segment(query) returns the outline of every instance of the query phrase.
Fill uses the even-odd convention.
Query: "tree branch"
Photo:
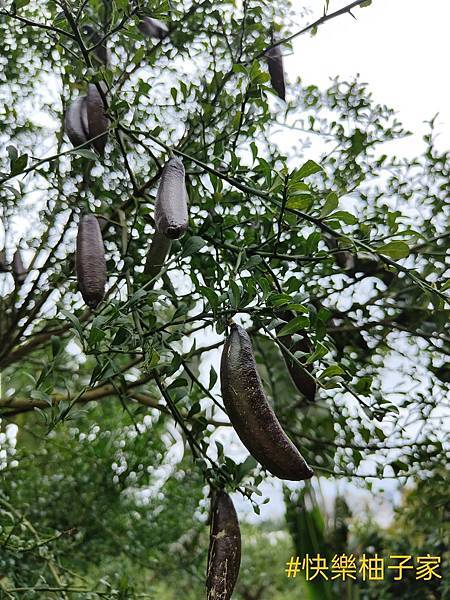
[[[259,58],[265,55],[267,51],[277,46],[288,43],[297,37],[312,30],[333,19],[344,14],[350,13],[352,9],[362,4],[367,0],[356,0],[348,5],[332,13],[326,14],[297,32],[287,37],[277,41],[253,58]]]

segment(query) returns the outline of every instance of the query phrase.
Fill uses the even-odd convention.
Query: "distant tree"
[[[450,587],[449,551],[450,531],[448,524],[448,507],[446,475],[442,467],[437,467],[426,480],[419,481],[415,487],[404,491],[401,503],[395,510],[391,525],[382,528],[377,522],[375,511],[369,507],[366,516],[357,516],[352,513],[344,497],[337,495],[331,515],[325,508],[324,499],[309,486],[297,493],[286,492],[287,510],[286,514],[287,524],[295,546],[295,554],[301,557],[318,555],[326,560],[328,580],[318,577],[306,580],[304,570],[301,574],[307,587],[306,597],[313,599],[318,598],[338,599],[344,594],[348,599],[377,600],[411,599],[428,598],[432,600],[447,597]],[[354,556],[357,570],[355,580],[332,579],[333,556]],[[383,577],[378,581],[366,573],[366,581],[360,571],[362,556],[372,559],[376,557],[383,561]],[[428,557],[437,558],[437,567],[431,576],[417,576],[420,571],[418,559],[424,561]],[[410,557],[400,580],[396,580],[397,571],[388,567],[398,564],[391,556],[401,556]]]

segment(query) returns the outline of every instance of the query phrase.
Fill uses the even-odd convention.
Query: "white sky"
[[[293,55],[286,56],[285,63],[291,82],[299,75],[305,83],[327,86],[330,77],[350,78],[359,73],[363,81],[367,82],[377,101],[398,110],[399,117],[409,129],[417,131],[422,121],[428,120],[439,112],[438,122],[441,133],[439,147],[450,147],[450,84],[448,63],[450,56],[450,0],[373,0],[372,5],[366,8],[352,10],[357,20],[348,15],[340,16],[321,26],[315,36],[305,35],[295,38]],[[310,16],[299,21],[300,28],[322,16],[324,0],[294,0],[312,11]],[[348,4],[350,0],[330,0],[330,13]]]

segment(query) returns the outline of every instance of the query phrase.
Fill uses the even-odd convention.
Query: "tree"
[[[207,558],[205,484],[240,492],[258,510],[258,487],[267,474],[250,458],[237,464],[226,447],[215,443],[215,432],[228,426],[219,392],[217,358],[232,318],[247,327],[266,390],[280,421],[318,476],[351,479],[370,485],[371,477],[422,481],[431,475],[439,486],[445,477],[435,466],[445,464],[445,438],[439,428],[448,394],[448,282],[445,263],[448,235],[449,154],[435,150],[433,120],[421,155],[411,162],[391,155],[388,143],[408,135],[390,108],[375,103],[364,83],[335,80],[326,91],[299,81],[288,87],[286,105],[275,95],[279,86],[267,70],[266,52],[271,48],[289,49],[292,38],[368,3],[354,2],[334,13],[327,12],[300,32],[294,31],[289,4],[264,2],[171,4],[113,1],[32,3],[20,0],[0,8],[2,74],[0,82],[1,208],[5,253],[1,266],[0,366],[2,370],[1,419],[5,427],[18,426],[17,441],[5,450],[2,519],[4,589],[27,588],[30,595],[47,588],[92,590],[110,597],[149,593],[168,572],[190,594]],[[173,243],[161,269],[143,270],[155,230],[153,208],[163,166],[172,154],[183,160],[189,201],[189,232]],[[77,289],[74,260],[76,229],[83,212],[98,215],[106,248],[108,283],[105,299],[96,309],[86,308]],[[109,139],[104,156],[88,141],[73,148],[63,130],[63,115],[89,89],[100,97],[109,118]],[[286,362],[313,378],[317,393],[314,401],[296,389],[289,376]],[[165,20],[169,32],[149,39],[138,26],[146,16]],[[182,574],[162,559],[179,537],[184,541],[170,549],[187,565]],[[275,143],[277,132],[293,131],[290,151],[284,154]],[[159,466],[171,475],[156,493]],[[302,339],[309,348],[296,350]]]

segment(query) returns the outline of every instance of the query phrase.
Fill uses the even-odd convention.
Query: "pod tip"
[[[184,233],[186,231],[186,227],[183,225],[172,225],[167,228],[166,232],[166,236],[170,239],[177,239],[181,237]]]

